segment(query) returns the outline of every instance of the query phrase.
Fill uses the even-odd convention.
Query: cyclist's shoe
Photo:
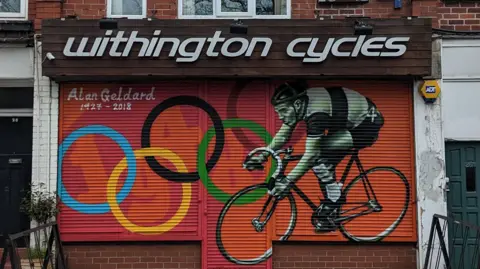
[[[333,202],[329,200],[323,200],[318,208],[314,214],[313,218],[314,228],[316,233],[325,233],[335,231],[337,227],[337,225],[334,220],[338,217],[341,204],[339,203]]]

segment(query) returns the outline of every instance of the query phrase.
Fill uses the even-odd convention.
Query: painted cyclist
[[[324,197],[317,212],[320,217],[315,229],[316,233],[334,231],[336,226],[333,220],[338,216],[341,204],[345,202],[341,197],[342,191],[342,184],[336,181],[336,167],[352,149],[359,150],[374,144],[384,123],[383,116],[372,101],[368,98],[353,90],[343,87],[315,87],[309,88],[305,82],[301,81],[285,82],[276,88],[270,102],[283,123],[268,147],[275,151],[282,148],[289,140],[298,123],[303,120],[306,125],[306,141],[304,154],[295,167],[286,176],[276,179],[275,186],[270,193],[279,199],[283,199],[288,194],[289,188],[311,169],[317,178]],[[246,164],[247,169],[252,170],[265,162],[269,153],[263,153],[252,157]]]

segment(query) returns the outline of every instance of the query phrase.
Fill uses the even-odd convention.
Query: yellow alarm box
[[[440,95],[441,90],[437,80],[425,80],[423,84],[420,88],[420,93],[426,103],[433,103],[437,100]]]

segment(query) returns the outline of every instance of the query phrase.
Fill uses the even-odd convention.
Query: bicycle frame
[[[344,216],[341,215],[350,211],[355,210],[364,206],[375,206],[374,203],[377,203],[377,198],[367,176],[358,156],[358,150],[356,149],[352,151],[350,159],[343,173],[340,183],[344,184],[354,162],[358,168],[368,201],[364,203],[360,202],[352,203],[344,203],[347,204],[360,204],[360,205],[351,209],[339,213],[339,217],[334,220],[335,223],[338,223],[350,221],[357,217],[369,214],[376,210],[371,208],[355,214]],[[259,148],[253,151],[247,156],[246,160],[259,151],[267,151],[277,160],[277,169],[269,180],[268,183],[268,190],[272,190],[275,184],[275,179],[279,176],[283,176],[289,162],[300,160],[303,155],[290,155],[293,151],[292,147],[276,151],[266,148]],[[259,216],[253,219],[252,223],[257,231],[262,231],[267,222],[269,221],[275,210],[279,200],[270,195],[265,203]],[[313,212],[316,212],[319,207],[294,183],[291,188],[291,189],[298,194],[301,199],[311,208]],[[271,208],[268,212],[264,221],[260,221],[272,199],[274,200]],[[342,189],[341,201],[345,199],[345,194]],[[283,159],[278,156],[283,153],[285,154]]]

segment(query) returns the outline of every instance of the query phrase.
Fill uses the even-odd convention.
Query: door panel
[[[32,117],[0,117],[0,216],[4,221],[0,221],[0,245],[4,245],[3,234],[8,233],[15,233],[29,228],[29,220],[26,215],[20,212],[20,205],[23,197],[28,189],[28,185],[31,180],[32,137]]]
[[[450,181],[450,190],[447,195],[448,201],[448,211],[457,221],[464,221],[479,226],[480,222],[479,209],[480,211],[479,199],[480,178],[478,174],[477,168],[479,164],[480,148],[480,143],[472,143],[456,142],[446,144],[446,158],[447,164],[446,171]],[[475,247],[478,243],[476,242],[477,232],[471,229],[467,231],[459,225],[453,225],[450,222],[449,231],[449,239],[450,255],[452,262],[453,268],[462,268],[461,262],[464,269],[474,268],[471,264],[473,259],[460,259],[462,252],[464,252],[464,257],[473,257],[475,254]]]

